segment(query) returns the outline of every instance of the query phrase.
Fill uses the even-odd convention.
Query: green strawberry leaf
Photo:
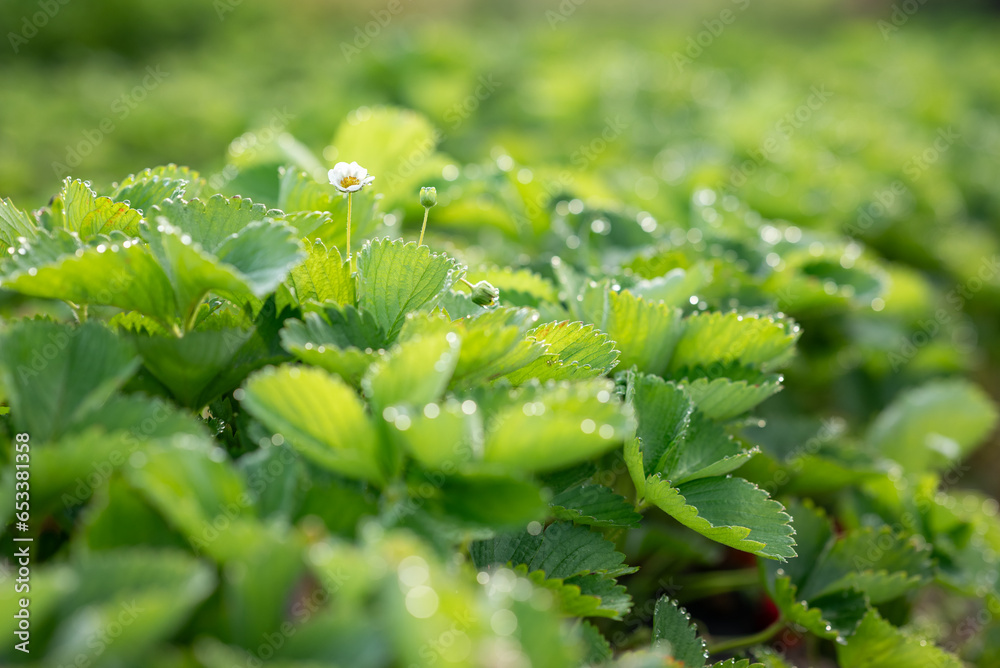
[[[550,501],[553,515],[556,519],[569,520],[581,524],[599,527],[638,527],[641,517],[627,500],[604,485],[591,484],[571,487],[554,496]]]
[[[690,615],[678,606],[676,602],[664,596],[656,602],[653,621],[652,644],[654,650],[671,658],[683,665],[698,668],[704,666],[708,655],[705,643],[698,635],[696,626],[690,621]]]
[[[241,401],[248,411],[274,432],[278,433],[303,455],[322,467],[349,477],[381,484],[385,482],[380,441],[361,401],[353,390],[341,380],[321,370],[292,366],[264,369],[250,377],[245,386]]]
[[[418,246],[413,242],[405,243],[401,240],[391,241],[386,238],[366,243],[359,254],[357,264],[359,279],[357,296],[359,308],[372,314],[381,329],[385,331],[390,341],[395,339],[403,325],[407,313],[420,309],[431,309],[444,292],[448,290],[460,274],[460,264],[445,255],[432,253],[427,246]]]

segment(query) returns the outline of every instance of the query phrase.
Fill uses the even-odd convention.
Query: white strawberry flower
[[[353,193],[372,183],[375,177],[369,175],[367,169],[363,168],[356,162],[347,163],[345,162],[339,162],[328,173],[330,183],[343,193]]]

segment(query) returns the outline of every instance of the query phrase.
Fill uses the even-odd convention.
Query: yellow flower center
[[[357,185],[361,182],[357,177],[353,176],[345,176],[341,181],[341,187],[347,188],[353,186]]]

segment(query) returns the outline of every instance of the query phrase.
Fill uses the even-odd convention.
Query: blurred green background
[[[868,420],[902,388],[940,374],[967,373],[998,398],[1000,261],[1000,21],[991,2],[725,0],[677,3],[556,0],[491,3],[397,0],[366,3],[234,0],[155,2],[148,0],[20,0],[0,5],[5,44],[0,50],[0,193],[24,208],[43,206],[67,174],[91,180],[98,189],[147,166],[175,162],[196,168],[217,191],[251,193],[235,166],[287,147],[290,134],[327,162],[342,158],[329,143],[341,121],[363,119],[376,104],[419,110],[439,129],[441,149],[474,180],[482,164],[508,155],[520,166],[573,170],[573,186],[592,200],[618,201],[680,230],[691,228],[708,188],[722,203],[742,201],[762,216],[833,237],[854,237],[887,263],[889,293],[869,306],[895,323],[789,307],[806,329],[802,344],[810,363],[790,371],[791,388],[808,388],[808,410]],[[999,494],[990,474],[1000,447],[980,450],[971,482]],[[836,265],[806,271],[840,271]]]

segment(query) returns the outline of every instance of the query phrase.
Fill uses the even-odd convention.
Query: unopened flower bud
[[[420,189],[419,200],[422,207],[427,208],[434,207],[437,203],[437,195],[435,187],[423,187]]]
[[[489,306],[494,304],[499,297],[499,290],[488,282],[484,280],[475,284],[472,288],[471,298],[474,303],[481,306]]]

